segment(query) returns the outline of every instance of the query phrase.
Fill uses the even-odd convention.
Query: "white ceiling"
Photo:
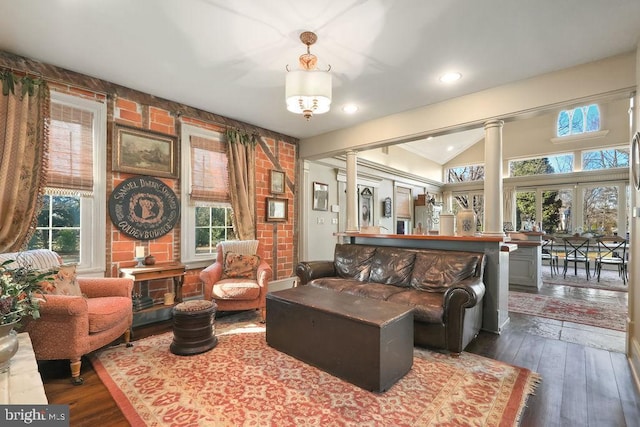
[[[0,0],[0,50],[8,51],[302,139],[362,122],[541,74],[634,50],[640,36],[640,0],[547,0],[525,1],[503,0],[319,0],[311,1],[287,0]],[[306,50],[298,35],[305,30],[316,31],[319,40],[310,50],[318,56],[320,66],[331,65],[333,80],[333,104],[330,112],[307,120],[286,111],[284,99],[285,65],[296,66],[298,56]],[[437,78],[446,71],[462,72],[463,78],[455,84],[441,84]],[[361,109],[354,115],[346,115],[340,108],[347,103],[357,103]]]

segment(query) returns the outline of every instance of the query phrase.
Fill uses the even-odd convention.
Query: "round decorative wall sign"
[[[180,203],[172,189],[158,179],[146,176],[137,176],[126,180],[117,186],[113,191],[109,199],[109,214],[114,225],[123,233],[138,240],[150,240],[158,238],[166,234],[173,229],[179,219],[180,211]]]

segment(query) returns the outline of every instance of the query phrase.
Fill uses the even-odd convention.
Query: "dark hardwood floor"
[[[566,341],[549,332],[549,320],[512,313],[510,322],[499,335],[483,332],[470,345],[466,351],[530,369],[541,374],[543,378],[534,395],[530,396],[521,421],[521,427],[583,426],[604,427],[640,426],[640,395],[633,381],[631,371],[624,353]],[[81,372],[85,382],[82,386],[70,385],[68,362],[61,361],[41,362],[40,367],[46,394],[51,404],[70,404],[71,426],[124,426],[128,425],[108,391],[97,376],[88,360],[83,359]],[[171,322],[164,322],[137,328],[134,332],[134,340],[171,330]],[[599,331],[591,329],[587,333],[603,341],[620,338],[605,336],[597,337]],[[591,299],[593,292],[570,290],[564,290]],[[563,325],[552,325],[552,329]],[[604,298],[612,298],[604,293]]]

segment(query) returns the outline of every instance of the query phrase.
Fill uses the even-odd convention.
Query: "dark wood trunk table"
[[[379,392],[386,391],[412,368],[413,360],[413,309],[402,305],[309,286],[303,286],[270,293],[266,295],[266,340],[270,346],[285,353],[367,390]]]

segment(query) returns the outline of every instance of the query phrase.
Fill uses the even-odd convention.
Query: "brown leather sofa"
[[[477,336],[482,324],[482,309],[485,286],[482,280],[485,262],[484,254],[472,252],[401,248],[351,244],[336,244],[333,261],[320,261],[300,262],[295,269],[301,284],[320,287],[346,293],[408,305],[414,307],[414,345],[439,348],[458,354]]]

